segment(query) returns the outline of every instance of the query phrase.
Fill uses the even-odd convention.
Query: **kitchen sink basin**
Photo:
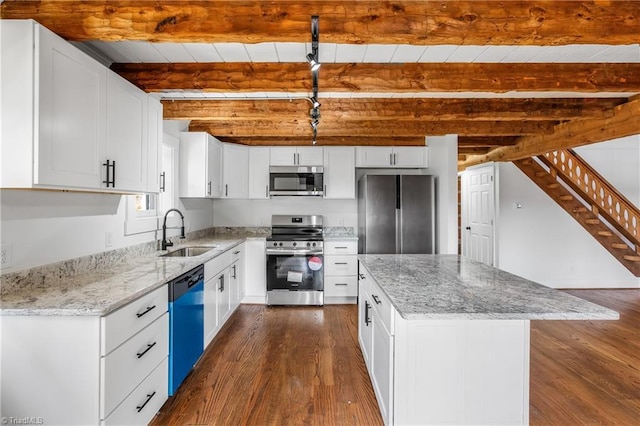
[[[208,252],[208,251],[213,250],[217,246],[193,246],[189,247],[185,247],[169,252],[165,254],[161,255],[161,257],[189,257],[198,256]]]

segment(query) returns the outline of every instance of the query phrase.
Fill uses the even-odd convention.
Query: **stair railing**
[[[551,170],[552,174],[559,174],[563,181],[567,183],[574,190],[584,194],[584,198],[590,200],[592,213],[596,216],[600,215],[604,218],[634,245],[633,249],[640,254],[640,209],[628,200],[620,193],[605,179],[578,155],[574,151],[569,149],[549,152],[540,157]]]

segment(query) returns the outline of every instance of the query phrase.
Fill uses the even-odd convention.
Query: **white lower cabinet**
[[[221,254],[205,263],[204,308],[204,344],[205,348],[209,345],[215,336],[239,305],[244,285],[242,278],[240,265],[243,257],[244,242]]]
[[[83,425],[113,424],[146,425],[167,398],[168,371],[167,367],[168,339],[167,286],[165,285],[104,317],[90,316],[2,316],[2,355],[0,391],[0,417],[17,419],[39,417],[46,424]],[[150,394],[147,406],[142,406]],[[156,307],[149,309],[157,301]]]
[[[324,300],[325,304],[347,303],[357,303],[358,290],[357,271],[358,266],[357,255],[357,240],[339,240],[327,239],[324,243],[324,262],[325,266],[324,283]]]
[[[248,238],[244,244],[244,266],[243,270],[244,290],[243,303],[266,304],[266,238]]]
[[[529,320],[404,319],[399,314],[365,267],[360,263],[359,290],[358,339],[384,422],[388,425],[436,425],[449,424],[472,425],[481,424],[504,425],[528,424],[529,410]]]

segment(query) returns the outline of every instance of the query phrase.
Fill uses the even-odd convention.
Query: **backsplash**
[[[70,277],[86,274],[111,274],[123,271],[131,267],[131,263],[145,256],[153,256],[158,252],[159,242],[154,241],[80,257],[23,270],[0,275],[0,296],[5,295],[19,289],[23,290],[27,288],[40,289],[50,286],[60,285],[64,281],[67,285]],[[186,238],[182,240],[176,237],[170,238],[178,247],[190,241],[206,238],[263,237],[270,235],[271,227],[217,227],[187,233]]]

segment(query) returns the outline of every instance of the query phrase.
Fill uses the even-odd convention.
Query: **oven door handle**
[[[267,255],[300,255],[319,254],[323,254],[323,249],[301,249],[303,250],[298,249],[294,250],[282,249],[267,249],[266,252]]]

